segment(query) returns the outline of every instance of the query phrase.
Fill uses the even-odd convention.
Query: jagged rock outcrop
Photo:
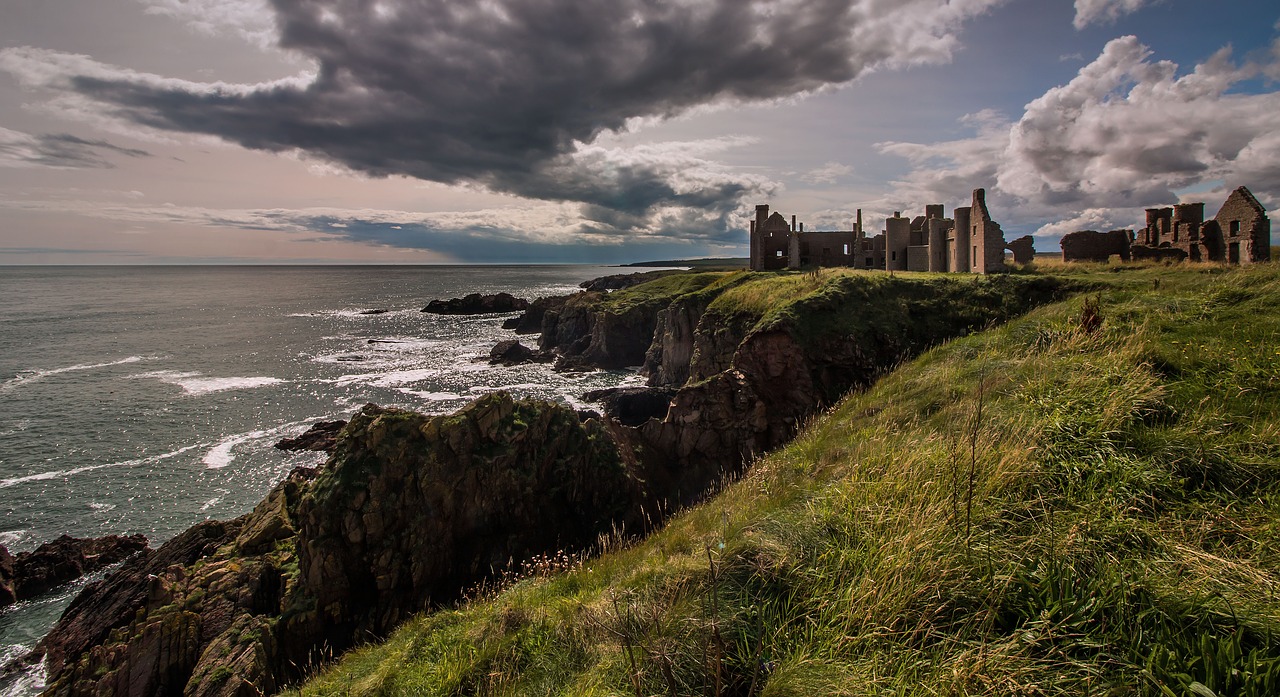
[[[502,324],[504,329],[513,329],[518,334],[538,334],[543,332],[544,326],[544,319],[548,311],[558,312],[571,296],[552,296],[533,300],[521,315],[509,319]]]
[[[563,406],[513,399],[502,392],[479,399],[454,416],[435,417],[366,407],[347,429],[348,447],[339,451],[299,508],[300,582],[314,595],[316,611],[331,645],[344,649],[356,637],[384,634],[409,615],[432,603],[452,600],[467,585],[535,552],[585,546],[616,522],[637,522],[643,497],[639,482],[603,425],[595,421],[580,422],[575,411]]]
[[[17,602],[18,598],[15,586],[14,558],[3,545],[0,545],[0,608]]]
[[[446,300],[432,300],[420,311],[434,314],[453,315],[489,314],[522,311],[527,309],[529,305],[527,301],[504,292],[494,294],[484,295],[477,293],[468,294],[462,298],[454,298]]]
[[[299,467],[250,513],[233,521],[200,523],[159,548],[130,558],[118,571],[84,590],[37,649],[47,657],[49,695],[241,695],[270,693],[297,679],[306,668],[357,643],[384,635],[409,615],[436,603],[454,600],[464,589],[509,564],[549,550],[585,547],[614,525],[639,525],[648,497],[631,456],[618,448],[609,426],[560,405],[514,400],[503,392],[482,397],[454,415],[432,417],[369,405],[351,419],[336,451],[320,472]]]
[[[34,598],[56,587],[121,561],[133,554],[147,548],[147,538],[139,533],[131,536],[110,535],[99,538],[76,538],[64,535],[55,540],[41,545],[33,551],[12,555],[0,544],[0,607],[19,601]]]
[[[234,695],[270,693],[278,689],[278,666],[284,658],[271,631],[282,611],[285,591],[295,586],[296,558],[289,543],[295,532],[291,513],[314,470],[298,468],[263,500],[254,511],[235,520],[199,523],[158,548],[133,556],[115,572],[80,593],[36,650],[45,654],[49,695],[156,695],[171,694]]]
[[[275,448],[288,451],[311,451],[332,453],[336,447],[336,440],[341,430],[346,426],[347,420],[318,421],[306,431],[298,436],[290,438],[284,438],[275,444]]]
[[[548,362],[553,360],[553,356],[544,352],[534,350],[515,340],[505,340],[497,343],[491,350],[487,361],[491,364],[498,364],[506,366],[514,366],[534,362]]]
[[[607,310],[595,313],[590,323],[590,333],[588,343],[580,353],[584,361],[599,368],[612,369],[641,365],[652,341],[657,320],[657,308],[644,305],[636,305],[617,311]]]
[[[712,299],[704,295],[687,298],[678,298],[657,313],[652,339],[646,352],[641,372],[648,376],[648,384],[652,386],[680,386],[689,380],[695,349],[695,339],[698,335],[699,322]]]
[[[679,323],[678,312],[672,306],[686,301],[697,315],[716,294],[732,284],[716,284],[731,276],[719,273],[687,274],[680,282],[668,284],[661,280],[670,274],[659,276],[658,288],[635,292],[627,290],[611,295],[587,291],[563,298],[557,306],[544,311],[539,348],[558,354],[556,370],[577,370],[594,368],[613,369],[635,366],[656,366],[669,371],[678,371],[680,346],[673,344],[671,358],[662,358],[662,346],[655,347],[655,341],[669,332],[657,329],[659,322]],[[652,384],[678,384],[673,377],[672,382],[656,381]],[[739,273],[738,280],[749,277]],[[707,289],[715,283],[714,291]]]

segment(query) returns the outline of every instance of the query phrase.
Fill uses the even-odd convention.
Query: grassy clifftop
[[[416,618],[383,643],[355,651],[302,687],[299,694],[563,694],[572,695],[1047,694],[1280,695],[1280,603],[1275,596],[1280,550],[1280,269],[1096,268],[1069,271],[1101,286],[1099,293],[1038,309],[1020,320],[937,347],[812,421],[792,444],[756,462],[744,478],[639,544],[601,540],[609,552],[583,563],[550,560],[504,591]],[[770,297],[749,279],[715,300],[767,312]]]

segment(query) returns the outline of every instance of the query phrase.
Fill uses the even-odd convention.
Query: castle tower
[[[954,272],[966,273],[971,271],[971,261],[970,248],[971,240],[970,215],[971,207],[959,207],[954,210],[954,225],[949,237],[949,271]]]
[[[886,218],[885,239],[885,270],[908,270],[908,248],[910,244],[911,228],[911,220],[901,216],[900,212],[895,212],[893,218]]]
[[[765,224],[769,217],[769,205],[756,205],[756,216],[750,226],[750,268],[754,271],[761,271],[766,270],[766,264],[765,257],[767,252],[764,238],[765,234],[764,230]]]
[[[948,234],[953,226],[953,221],[940,217],[929,218],[927,225],[929,253],[928,271],[933,272],[946,272],[948,265],[948,251],[947,242]]]
[[[971,238],[970,242],[972,271],[983,274],[997,272],[1004,268],[1004,239],[1002,229],[990,216],[985,201],[985,189],[979,188],[974,190],[970,219]]]

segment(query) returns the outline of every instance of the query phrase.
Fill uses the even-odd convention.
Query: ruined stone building
[[[1248,264],[1270,260],[1270,224],[1265,210],[1247,188],[1239,187],[1229,195],[1214,218],[1205,221],[1204,203],[1187,203],[1164,208],[1146,209],[1146,227],[1136,232],[1132,230],[1117,230],[1106,233],[1079,231],[1062,237],[1063,261],[1106,261],[1113,253],[1124,259],[1158,259],[1225,262],[1231,264]]]
[[[806,232],[793,215],[790,225],[780,213],[770,214],[768,205],[757,206],[756,218],[751,224],[751,269],[758,270],[795,269],[812,266],[842,266],[865,269],[916,271],[988,273],[1004,270],[1006,246],[1014,250],[1015,262],[1028,263],[1035,253],[1029,236],[1006,245],[1001,228],[991,217],[986,206],[984,189],[975,189],[971,207],[956,207],[953,218],[945,218],[942,204],[926,205],[925,214],[912,219],[895,212],[893,217],[887,219],[883,233],[870,238],[865,235],[860,208],[852,231],[830,232]]]

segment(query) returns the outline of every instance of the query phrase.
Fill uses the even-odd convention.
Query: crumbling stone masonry
[[[1126,230],[1115,230],[1105,233],[1089,230],[1083,230],[1064,235],[1061,241],[1063,261],[1091,261],[1106,262],[1113,255],[1119,255],[1124,262],[1130,260],[1131,239],[1132,231]]]
[[[775,212],[770,215],[769,205],[757,205],[755,218],[751,223],[750,266],[754,270],[796,269],[809,266],[841,266],[866,269],[885,268],[884,234],[868,239],[863,230],[861,210],[859,210],[851,231],[805,231],[803,223],[797,223],[794,216],[789,224],[781,214]]]
[[[1007,243],[1005,248],[1013,253],[1014,263],[1023,264],[1031,263],[1034,259],[1035,254],[1034,245],[1034,240],[1032,236],[1026,235]]]
[[[1247,188],[1239,187],[1230,194],[1213,219],[1205,220],[1204,203],[1186,203],[1164,208],[1146,209],[1146,226],[1136,232],[1124,230],[1101,234],[1089,230],[1065,235],[1062,242],[1063,261],[1093,260],[1104,261],[1111,254],[1118,254],[1124,259],[1182,260],[1223,262],[1236,265],[1270,261],[1270,224],[1265,210]]]
[[[756,270],[793,269],[810,266],[844,266],[856,268],[913,271],[988,273],[1003,270],[1005,243],[1001,228],[991,217],[986,207],[984,189],[973,191],[973,206],[955,208],[954,218],[946,218],[943,204],[927,205],[924,215],[913,218],[903,217],[899,211],[886,220],[884,232],[872,238],[866,238],[859,209],[853,231],[831,232],[806,232],[793,216],[790,226],[779,213],[770,214],[768,205],[757,206],[755,219],[751,224],[751,269]],[[1025,237],[1014,242],[1015,260],[1025,264],[1034,254],[1031,237]]]

